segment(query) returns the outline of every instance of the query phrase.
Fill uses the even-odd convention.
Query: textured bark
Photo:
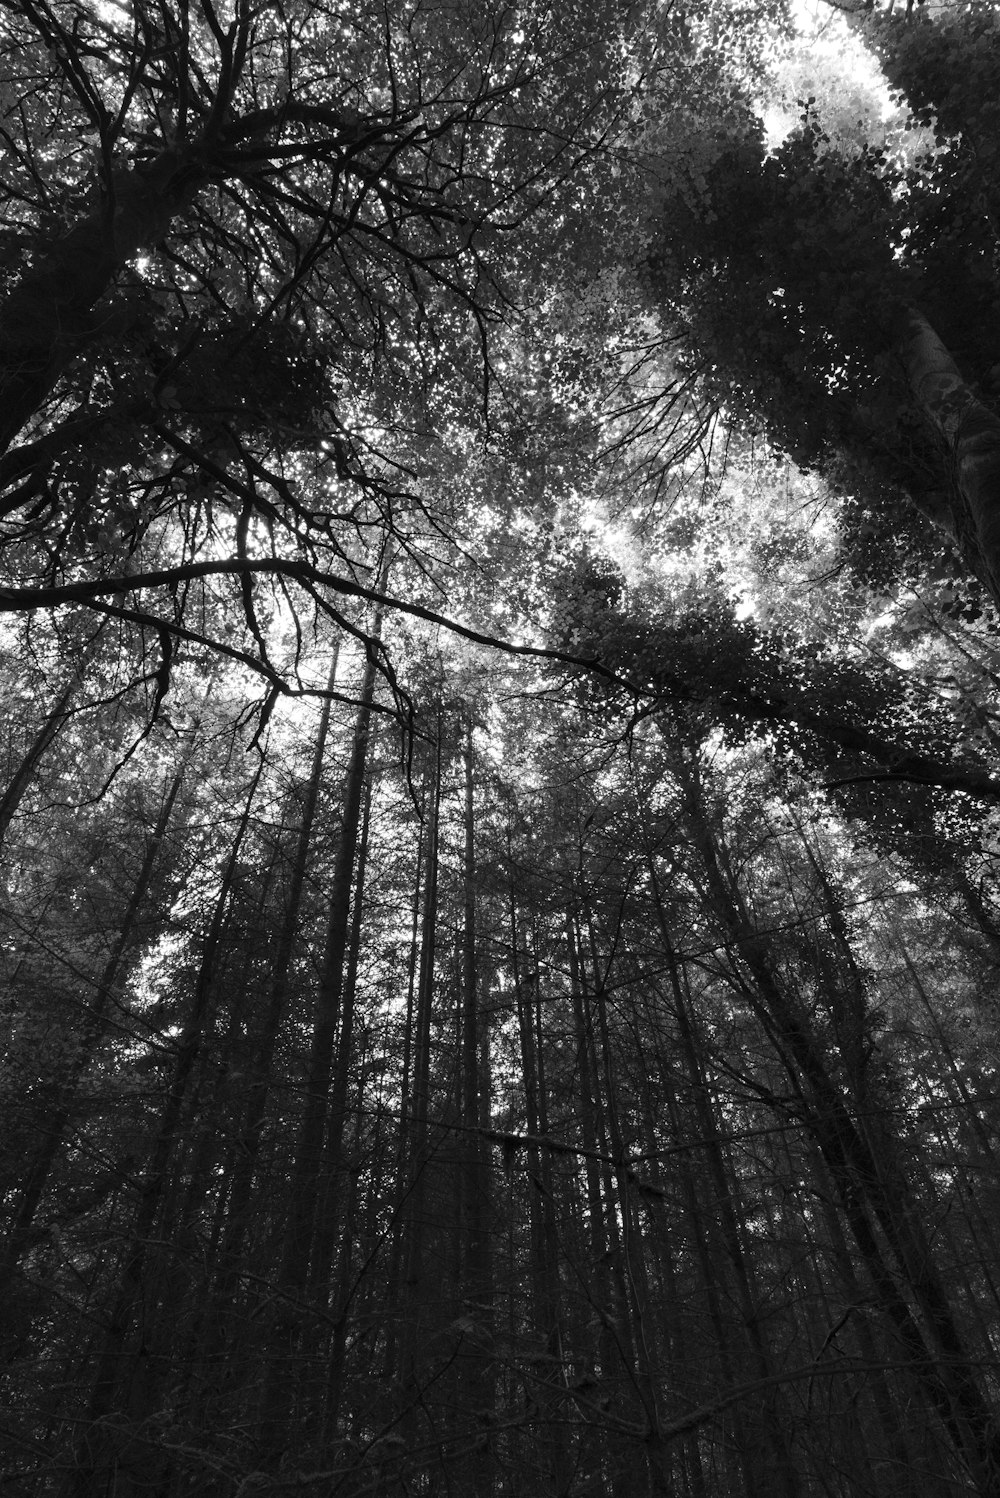
[[[951,516],[944,525],[1000,606],[1000,416],[984,405],[966,383],[951,355],[925,316],[912,306],[906,311],[899,343],[910,388],[917,403],[946,446],[952,475],[954,498]]]

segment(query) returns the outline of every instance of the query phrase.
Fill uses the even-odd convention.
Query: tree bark
[[[942,523],[1000,606],[1000,416],[983,404],[965,382],[952,356],[925,316],[915,306],[906,308],[898,344],[914,400],[946,446],[955,498],[950,516]]]

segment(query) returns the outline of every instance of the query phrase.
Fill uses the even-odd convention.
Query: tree
[[[648,284],[684,330],[683,336],[715,399],[740,418],[756,422],[799,463],[822,466],[854,495],[886,547],[906,557],[908,535],[920,533],[900,508],[903,500],[936,524],[964,565],[996,600],[1000,595],[997,544],[993,515],[1000,427],[992,403],[997,286],[989,264],[995,243],[990,146],[996,94],[994,8],[973,6],[938,23],[912,16],[874,19],[870,26],[889,78],[910,110],[906,129],[937,119],[937,144],[906,163],[881,144],[837,149],[809,100],[797,131],[772,153],[751,110],[717,143],[701,181],[670,197],[651,246]]]
[[[7,227],[0,250],[21,358],[5,370],[10,401],[34,402],[8,447],[2,688],[3,1149],[0,1188],[6,1299],[2,1484],[19,1498],[61,1498],[102,1488],[153,1498],[445,1493],[461,1498],[813,1498],[996,1498],[997,1174],[997,660],[992,611],[914,544],[886,558],[859,530],[888,494],[941,459],[876,306],[914,308],[951,344],[963,319],[981,362],[991,335],[989,281],[949,306],[945,265],[966,262],[932,182],[974,199],[976,110],[920,165],[877,154],[842,108],[827,141],[810,104],[798,136],[768,150],[756,119],[781,60],[774,14],[706,4],[679,14],[585,4],[560,14],[461,8],[134,9],[131,34],[104,12],[15,0],[5,13]],[[977,55],[965,15],[885,30],[915,106]],[[825,481],[779,456],[800,434]],[[79,156],[80,121],[93,123],[101,160]],[[822,253],[839,210],[843,264]],[[741,430],[764,413],[768,450]]]
[[[372,528],[391,527],[407,551],[433,498],[430,465],[442,429],[486,432],[499,407],[489,388],[500,376],[493,335],[511,315],[514,295],[581,217],[580,188],[628,106],[628,79],[643,68],[647,38],[605,2],[531,18],[500,10],[237,7],[136,5],[111,21],[84,6],[28,2],[5,11],[7,117],[3,401],[2,514],[12,573],[3,608],[31,610],[76,601],[157,641],[162,699],[176,640],[204,640],[256,667],[274,691],[288,686],[267,636],[267,577],[283,597],[347,625],[336,599],[372,591],[362,544]],[[620,57],[606,43],[625,26]]]

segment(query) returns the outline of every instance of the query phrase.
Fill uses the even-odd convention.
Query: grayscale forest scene
[[[29,1498],[1000,1498],[1000,2],[966,0],[0,0],[0,1493]]]

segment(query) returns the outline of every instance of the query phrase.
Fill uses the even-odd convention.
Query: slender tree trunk
[[[677,1166],[688,1236],[693,1247],[724,1388],[732,1388],[742,1381],[739,1359],[744,1350],[738,1347],[739,1335],[734,1318],[725,1312],[721,1291],[726,1276],[720,1264],[723,1254],[716,1242],[717,1233],[710,1205],[704,1201],[704,1180],[695,1174],[691,1152],[685,1152]],[[737,1403],[724,1418],[728,1427],[725,1444],[727,1454],[735,1449],[735,1465],[747,1498],[769,1498],[769,1486],[759,1458],[759,1436],[749,1428],[745,1409]],[[660,1072],[673,1137],[679,1141],[686,1138],[687,1111],[682,1106],[667,1070],[662,1068]],[[685,1362],[691,1359],[690,1349],[684,1348]]]
[[[290,1433],[286,1426],[297,1382],[299,1346],[305,1323],[305,1298],[318,1209],[324,1186],[324,1142],[338,1026],[341,1018],[352,896],[376,676],[376,652],[381,622],[380,615],[375,622],[344,784],[342,823],[329,895],[329,909],[322,966],[316,999],[303,1108],[291,1177],[288,1218],[279,1273],[282,1308],[264,1388],[260,1435],[265,1452],[276,1454]]]
[[[425,866],[423,913],[421,923],[412,1048],[412,1078],[406,1127],[408,1151],[406,1199],[402,1207],[402,1251],[404,1262],[403,1324],[400,1345],[400,1371],[408,1397],[418,1400],[424,1335],[427,1331],[429,1276],[426,1252],[428,1181],[432,1156],[429,1133],[429,1109],[432,1019],[434,998],[440,859],[440,815],[442,788],[442,722],[439,714]]]
[[[594,925],[588,908],[587,924],[593,971],[592,1003],[596,1013],[602,1068],[601,1086],[611,1155],[614,1162],[614,1194],[611,1220],[621,1224],[620,1263],[618,1274],[623,1308],[633,1333],[635,1367],[632,1376],[642,1399],[651,1492],[659,1495],[668,1491],[668,1458],[662,1434],[662,1419],[656,1375],[657,1357],[645,1287],[645,1265],[638,1222],[628,1172],[628,1157],[621,1127],[613,1046],[607,1011],[607,998],[597,953]],[[625,1482],[634,1486],[635,1476],[622,1461],[620,1475],[614,1481],[614,1492],[626,1492]]]
[[[676,1210],[666,1205],[667,1183],[659,1158],[664,1136],[680,1141],[675,1129],[668,1134],[664,1124],[664,1101],[670,1121],[677,1119],[676,1093],[665,1059],[666,1040],[660,1007],[651,1003],[648,992],[643,992],[642,1015],[636,1014],[642,1037],[638,1050],[646,1057],[639,1081],[638,1103],[645,1160],[644,1172],[652,1191],[643,1192],[650,1225],[645,1236],[650,1245],[647,1300],[657,1313],[662,1348],[660,1376],[670,1396],[684,1387],[686,1399],[697,1402],[694,1386],[700,1384],[698,1362],[689,1345],[682,1306],[682,1291],[675,1263],[681,1240]],[[688,1440],[680,1451],[674,1444],[664,1455],[665,1462],[670,1454],[680,1471],[681,1486],[695,1498],[708,1498],[697,1440]],[[676,1197],[677,1184],[672,1169],[669,1179],[669,1196]]]
[[[408,1175],[411,1141],[411,1101],[413,1086],[414,1031],[417,1014],[417,977],[420,953],[421,895],[430,829],[428,825],[428,788],[425,774],[421,792],[421,811],[413,889],[407,974],[407,995],[400,1088],[399,1118],[393,1196],[393,1214],[386,1291],[390,1319],[383,1365],[383,1380],[388,1381],[398,1375],[398,1357],[403,1341],[400,1319],[402,1300],[401,1282],[405,1269],[405,1256],[408,1248],[407,1227],[407,1210],[410,1186]]]
[[[223,1242],[224,1271],[218,1297],[223,1304],[234,1294],[233,1274],[238,1270],[251,1220],[253,1185],[258,1164],[270,1089],[274,1052],[288,1000],[290,966],[299,930],[304,887],[330,723],[332,697],[328,695],[323,702],[309,777],[305,786],[296,845],[292,861],[283,917],[273,956],[269,994],[247,1081],[245,1110],[238,1138],[231,1186],[230,1205]],[[328,694],[334,692],[340,644],[334,643],[327,685]]]
[[[606,1390],[610,1391],[623,1365],[625,1353],[613,1332],[611,1310],[613,1301],[610,1274],[610,1255],[605,1221],[606,1209],[598,1160],[599,1142],[596,1100],[599,1088],[593,1033],[579,952],[579,936],[572,914],[566,914],[566,934],[573,1008],[576,1062],[574,1075],[579,1094],[579,1118],[585,1155],[584,1164],[592,1273],[592,1298],[598,1314],[598,1364]]]
[[[737,1210],[733,1200],[730,1175],[722,1152],[718,1124],[709,1089],[688,998],[667,921],[655,860],[647,849],[647,869],[672,992],[674,1010],[698,1128],[706,1152],[725,1245],[755,1377],[766,1387],[776,1372],[762,1330],[749,1266],[740,1236]],[[796,1498],[799,1488],[778,1397],[773,1394],[762,1396],[762,1407],[745,1417],[745,1427],[752,1440],[747,1459],[754,1474],[751,1484],[755,1491],[763,1486],[763,1472],[770,1468],[774,1492]],[[767,1455],[755,1447],[758,1428],[768,1449]]]
[[[189,1159],[180,1172],[188,1178],[183,1204],[173,1219],[184,1226],[194,1221],[206,1193],[211,1190],[210,1178],[222,1154],[224,1141],[231,1138],[236,1119],[225,1117],[233,1100],[229,1097],[230,1075],[240,1051],[240,1032],[259,999],[258,981],[254,977],[254,965],[261,966],[266,949],[267,911],[274,899],[274,885],[279,855],[277,843],[257,881],[249,927],[240,922],[226,962],[219,962],[215,985],[225,988],[229,1000],[226,1026],[215,1055],[202,1055],[200,1067],[191,1087],[188,1108],[198,1124],[189,1142]],[[227,1190],[231,1189],[231,1172],[226,1172]]]
[[[354,1274],[354,1235],[359,1214],[360,1168],[352,1168],[347,1175],[346,1187],[338,1193],[340,1240],[336,1247],[337,1260],[333,1277],[333,1289],[335,1316],[327,1353],[326,1399],[323,1414],[323,1444],[337,1440],[345,1389],[348,1332],[351,1324],[351,1311],[359,1286]],[[361,1112],[361,1088],[359,1084],[358,1117]]]
[[[164,1271],[162,1301],[170,1306],[170,1317],[159,1344],[150,1349],[161,1362],[171,1355],[180,1369],[174,1385],[179,1397],[190,1397],[190,1390],[200,1377],[208,1394],[223,1365],[219,1354],[223,1328],[219,1316],[237,1317],[235,1276],[231,1276],[227,1304],[221,1306],[217,1279],[226,1272],[220,1254],[225,1229],[231,1220],[231,1199],[239,1141],[232,1138],[239,1118],[232,1073],[241,1069],[241,1033],[260,997],[262,978],[254,978],[254,968],[262,968],[268,953],[268,910],[274,899],[274,887],[284,830],[282,825],[273,843],[267,865],[259,880],[248,925],[244,916],[229,943],[229,961],[219,963],[215,984],[228,998],[228,1020],[215,1048],[204,1054],[186,1106],[195,1124],[185,1160],[177,1163],[173,1198],[168,1194],[161,1214],[173,1243],[199,1245],[195,1273],[182,1251],[174,1252]],[[211,1212],[212,1226],[207,1247],[197,1231]]]
[[[993,1431],[992,1412],[973,1371],[977,1363],[966,1348],[929,1245],[919,1225],[904,1181],[891,1165],[876,1159],[851,1115],[844,1098],[804,1022],[776,980],[765,939],[758,934],[744,908],[738,890],[726,879],[694,778],[687,779],[689,825],[694,843],[701,853],[710,894],[736,954],[752,978],[752,985],[742,985],[747,998],[781,1048],[791,1077],[799,1082],[808,1118],[834,1178],[859,1245],[876,1282],[886,1312],[919,1373],[932,1407],[937,1411],[960,1459],[965,1462],[983,1498],[995,1498],[1000,1491],[1000,1445]],[[921,1327],[883,1261],[873,1224],[883,1233],[904,1283],[920,1313]]]
[[[114,1471],[115,1493],[122,1496],[141,1493],[148,1484],[136,1466],[124,1467],[117,1449],[119,1440],[110,1421],[123,1389],[129,1390],[129,1406],[143,1415],[147,1390],[145,1324],[139,1311],[154,1230],[167,1185],[169,1169],[178,1144],[182,1111],[189,1083],[200,1054],[217,974],[217,960],[240,853],[247,833],[253,804],[266,761],[262,755],[248,792],[218,892],[197,975],[193,998],[176,1046],[173,1075],[149,1161],[141,1186],[135,1222],[126,1254],[112,1316],[105,1335],[95,1378],[85,1431],[68,1489],[76,1498],[91,1498]],[[141,1447],[133,1451],[132,1462],[141,1461]]]
[[[370,777],[366,781],[358,847],[353,911],[344,985],[341,1020],[330,1094],[325,1147],[325,1203],[317,1224],[315,1245],[311,1270],[311,1280],[320,1304],[324,1300],[337,1241],[337,1200],[339,1188],[338,1177],[344,1168],[343,1149],[348,1117],[348,1096],[355,1055],[356,992],[359,961],[364,930],[363,900],[369,847],[372,795],[372,783]]]
[[[44,754],[67,720],[69,704],[79,685],[80,676],[79,669],[66,685],[56,702],[50,709],[42,726],[29,746],[0,799],[0,848],[5,841],[10,823],[16,812]]]
[[[489,1230],[490,1204],[489,1162],[481,1122],[484,1097],[483,1040],[479,998],[479,976],[477,945],[477,874],[475,824],[475,773],[473,723],[470,714],[465,724],[464,769],[463,921],[461,939],[461,1130],[462,1171],[460,1184],[461,1286],[466,1309],[475,1328],[472,1349],[462,1363],[468,1368],[469,1382],[467,1405],[483,1433],[477,1443],[469,1465],[471,1488],[480,1498],[488,1498],[493,1491],[495,1461],[489,1432],[496,1399],[496,1380],[490,1348],[493,1340],[493,1290]]]
[[[547,1451],[550,1490],[554,1498],[566,1494],[572,1469],[565,1422],[566,1378],[562,1300],[559,1277],[559,1246],[550,1151],[540,1149],[536,1141],[547,1133],[547,1114],[543,1059],[537,1038],[538,971],[522,974],[520,935],[518,928],[516,894],[512,884],[509,890],[511,965],[519,1033],[526,1122],[530,1141],[526,1149],[529,1184],[532,1299],[536,1321],[545,1342],[545,1360],[536,1375],[537,1385],[534,1395],[544,1424],[542,1440]]]
[[[0,1257],[0,1293],[5,1290],[23,1254],[31,1243],[35,1218],[75,1106],[80,1083],[103,1033],[104,1019],[121,977],[124,960],[132,942],[139,916],[145,903],[164,837],[169,826],[187,765],[186,755],[169,786],[152,833],[147,840],[143,861],[124,914],[120,930],[97,984],[94,998],[86,1013],[73,1060],[62,1083],[52,1115],[46,1122],[44,1135],[24,1179],[12,1227]]]

